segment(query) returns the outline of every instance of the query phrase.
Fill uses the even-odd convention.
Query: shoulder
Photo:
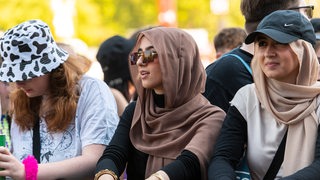
[[[236,93],[234,97],[230,103],[238,108],[238,106],[243,106],[244,104],[249,105],[254,102],[255,104],[257,100],[257,98],[255,90],[255,85],[253,82],[252,84],[248,84],[240,88]]]
[[[117,108],[115,99],[110,89],[107,84],[103,81],[93,77],[90,77],[85,75],[80,79],[79,84],[79,89],[80,93],[79,104],[85,105],[87,106],[88,102],[94,102],[95,105],[109,106],[115,109]]]
[[[245,68],[242,63],[238,58],[239,56],[244,61],[249,64],[250,64],[251,58],[249,54],[246,54],[238,48],[239,49],[235,49],[221,57],[215,61],[211,64],[207,66],[206,71],[208,77],[210,78],[221,77],[225,77],[226,75],[230,76],[234,76],[240,73],[239,68]]]
[[[260,106],[260,103],[256,94],[255,89],[255,84],[253,83],[244,86],[238,90],[231,102],[230,102],[233,107],[234,105],[245,118],[244,113],[245,115],[245,113],[253,110],[257,108],[256,107]]]
[[[81,87],[85,87],[90,86],[94,84],[96,84],[96,85],[105,87],[108,85],[103,81],[101,80],[87,75],[83,75],[81,79],[79,80],[79,84]]]
[[[91,95],[99,95],[103,94],[105,95],[107,94],[113,96],[111,91],[108,85],[103,81],[99,79],[85,75],[80,79],[79,83],[80,95],[88,94]]]

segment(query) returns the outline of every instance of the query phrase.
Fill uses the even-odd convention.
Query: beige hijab
[[[200,162],[202,173],[202,180],[207,178],[206,169],[212,153],[214,145],[222,124],[225,114],[221,109],[210,104],[200,93],[203,92],[206,78],[204,68],[200,60],[198,49],[195,42],[191,36],[182,30],[175,28],[158,27],[142,32],[139,37],[137,43],[132,51],[137,51],[142,37],[147,38],[157,51],[161,70],[164,90],[165,108],[160,108],[155,105],[152,94],[152,90],[143,88],[137,74],[137,66],[130,66],[130,70],[138,93],[138,98],[134,114],[130,135],[131,140],[134,146],[139,150],[145,153],[149,154],[146,171],[146,177],[159,170],[164,166],[173,161],[179,156],[184,149],[190,150],[197,156]]]
[[[315,113],[316,106],[316,99],[320,91],[320,85],[317,81],[318,71],[318,63],[316,55],[311,44],[303,40],[298,40],[289,44],[290,46],[295,53],[299,61],[300,69],[299,73],[296,79],[296,84],[290,84],[277,81],[266,77],[260,68],[258,60],[254,57],[252,62],[253,76],[256,87],[256,92],[261,103],[275,118],[280,123],[288,125],[288,132],[285,150],[284,163],[283,161],[284,174],[285,176],[290,175],[303,168],[311,164],[314,158],[315,146],[316,142],[319,119]]]

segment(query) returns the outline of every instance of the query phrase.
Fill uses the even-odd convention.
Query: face
[[[255,41],[255,54],[262,70],[267,77],[273,79],[283,82],[295,84],[296,80],[299,70],[299,63],[297,57],[288,44],[282,44],[275,41],[267,36],[260,34],[262,35],[258,35]]]
[[[141,56],[137,60],[136,64],[138,67],[138,75],[143,87],[148,89],[152,89],[158,94],[163,94],[164,90],[162,82],[162,75],[159,62],[158,56],[153,56],[153,61],[145,62],[144,63],[143,58],[147,58],[148,57]],[[150,50],[155,53],[155,51],[150,41],[144,37],[141,39],[141,43],[139,49],[141,49],[143,52],[147,50]],[[150,53],[146,53],[145,52],[145,56],[148,54],[150,55]]]
[[[9,98],[10,86],[7,82],[0,82],[0,94],[1,98],[7,99]]]
[[[22,81],[18,81],[16,82],[17,88],[19,88],[23,90],[26,94],[28,97],[32,97],[45,96],[49,94],[49,75],[47,74],[42,76],[33,78],[28,80]]]

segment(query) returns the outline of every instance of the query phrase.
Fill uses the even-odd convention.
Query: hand
[[[157,177],[152,175],[145,180],[162,180]]]
[[[114,180],[114,178],[109,174],[102,174],[104,175],[100,176],[98,180]]]
[[[25,174],[24,165],[17,159],[12,155],[8,149],[4,147],[0,147],[0,168],[4,169],[0,171],[0,176],[8,176],[16,180],[24,180],[25,178]]]
[[[170,180],[169,176],[163,171],[161,170],[159,171],[158,171],[150,176],[150,177],[145,180]]]

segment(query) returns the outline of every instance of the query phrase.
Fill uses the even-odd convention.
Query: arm
[[[318,134],[316,144],[315,154],[315,158],[312,164],[298,171],[292,175],[282,178],[284,180],[315,180],[319,179],[320,175],[320,129],[318,125]]]
[[[231,106],[223,123],[221,131],[216,143],[215,146],[214,154],[209,165],[208,174],[209,179],[228,179],[232,180],[235,179],[236,175],[234,171],[240,160],[244,152],[244,147],[247,142],[247,125],[245,120],[239,112],[234,106]]]
[[[201,173],[200,164],[198,159],[196,155],[190,151],[186,150],[184,150],[177,158],[176,160],[169,164],[165,166],[160,170],[156,173],[159,173],[162,178],[166,180],[173,179],[178,179],[191,180],[198,179],[201,177]],[[146,180],[160,180],[156,176],[152,175]]]
[[[37,176],[39,180],[62,179],[83,179],[92,177],[94,174],[94,168],[97,161],[105,148],[105,145],[89,145],[83,148],[83,154],[79,156],[65,160],[57,162],[48,163],[42,164],[38,164],[38,176]],[[9,176],[17,180],[25,180],[25,172],[24,165],[11,154],[7,148],[0,147],[0,151],[1,155],[0,158],[0,167],[5,169],[4,171],[0,171],[0,176]]]
[[[39,164],[38,177],[39,180],[48,180],[51,176],[52,178],[53,179],[85,179],[84,177],[91,175],[87,178],[95,176],[94,175],[94,173],[95,165],[99,158],[102,154],[106,146],[102,145],[89,145],[85,147],[84,146],[82,155],[69,159],[63,161],[43,164]]]
[[[110,143],[105,150],[99,160],[96,166],[96,173],[97,173],[102,170],[107,169],[111,170],[112,171],[119,177],[124,170],[128,159],[128,157],[132,149],[132,145],[130,140],[129,133],[135,106],[135,102],[133,102],[128,105],[120,119],[120,121],[115,133]],[[100,179],[102,179],[102,175]]]
[[[202,176],[201,175],[200,163],[196,155],[190,151],[186,150],[184,150],[181,154],[181,155],[177,157],[176,161],[173,162],[162,168],[162,169],[170,178],[171,179],[179,179],[190,180],[197,179]]]

